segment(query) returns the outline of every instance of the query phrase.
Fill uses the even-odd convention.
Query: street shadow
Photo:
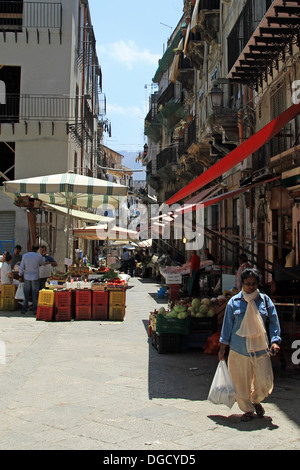
[[[148,335],[148,321],[143,319],[143,324],[145,328],[145,333],[148,337],[149,352],[148,371],[148,394],[150,399],[157,398],[181,398],[191,400],[206,400],[208,395],[211,384],[218,362],[217,356],[204,354],[203,349],[198,348],[183,350],[177,353],[170,353],[160,354],[156,348],[152,343],[152,337]]]
[[[148,367],[148,394],[150,399],[159,398],[180,398],[190,400],[206,401],[218,363],[218,356],[205,354],[202,348],[192,348],[173,353],[166,353],[160,354],[153,343],[152,338],[148,336],[148,321],[144,320],[145,333],[148,337],[149,354]],[[298,398],[300,394],[300,376],[299,369],[282,369],[281,363],[278,359],[273,365],[274,377],[274,389],[271,395],[265,400],[265,404],[273,404],[300,427],[300,416],[298,412]],[[209,418],[219,425],[233,428],[243,431],[253,431],[263,429],[274,430],[278,428],[269,415],[262,418],[256,417],[248,422],[240,422],[241,414],[232,414],[228,416],[216,415],[210,415]]]
[[[156,302],[157,303],[162,304],[166,304],[168,303],[168,299],[166,298],[159,298],[157,293],[149,293],[149,294]]]
[[[256,431],[264,429],[271,430],[271,431],[279,428],[279,426],[273,423],[271,416],[265,416],[262,418],[255,417],[251,420],[246,422],[241,421],[242,414],[233,414],[228,416],[218,415],[208,415],[208,418],[215,422],[218,426],[222,426],[234,429],[241,431],[246,432]]]

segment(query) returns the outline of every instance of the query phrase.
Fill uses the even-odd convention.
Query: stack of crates
[[[73,291],[69,290],[65,291],[66,290],[59,291],[61,290],[56,290],[55,293],[55,311],[54,315],[55,317],[55,321],[70,321],[72,320],[73,304]]]
[[[46,289],[43,289],[39,291],[38,302],[36,318],[36,320],[43,321],[53,321],[54,317],[54,308],[55,296],[54,291]]]
[[[92,292],[92,320],[107,320],[108,318],[108,291],[94,290]]]
[[[82,290],[76,290],[75,293],[75,319],[78,320],[91,320],[92,302],[92,291],[89,289],[84,289]]]
[[[109,320],[122,321],[124,320],[125,314],[125,313],[126,291],[122,289],[115,290],[111,289],[113,290],[109,290]]]
[[[19,307],[18,301],[14,298],[15,296],[17,287],[13,284],[3,284],[1,288],[1,310],[8,311],[13,311],[18,309]]]

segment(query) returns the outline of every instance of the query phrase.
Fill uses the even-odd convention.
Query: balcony
[[[62,4],[59,2],[40,2],[6,1],[0,0],[0,31],[3,32],[4,38],[7,32],[12,32],[16,33],[21,32],[26,32],[30,29],[34,29],[37,31],[44,29],[48,30],[49,38],[50,41],[50,30],[58,30],[61,35],[62,21]]]
[[[178,68],[177,81],[181,82],[183,87],[188,91],[192,92],[194,85],[194,70],[193,66],[192,61],[181,52],[180,54]]]
[[[300,12],[299,1],[291,2],[287,2],[283,0],[265,0],[264,2],[256,0],[248,0],[248,1],[228,38],[228,50],[230,53],[228,57],[229,69],[228,77],[233,81],[246,84],[257,90],[263,83],[268,81],[268,75],[272,79],[274,69],[279,71],[279,62],[285,62],[287,54],[293,54],[293,43],[300,47],[300,34],[299,36],[300,24],[299,20]],[[253,13],[258,10],[261,14],[255,17]],[[293,6],[287,6],[287,3],[293,3]]]

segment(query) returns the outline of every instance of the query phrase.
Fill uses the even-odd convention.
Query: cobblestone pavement
[[[0,408],[1,412],[0,429],[0,450],[112,450],[181,451],[236,449],[262,450],[285,449],[300,449],[300,416],[299,412],[300,372],[275,368],[275,387],[273,393],[265,402],[266,416],[262,419],[256,418],[246,423],[240,421],[241,412],[235,403],[232,409],[214,405],[207,401],[208,392],[218,361],[216,356],[207,355],[198,349],[190,349],[178,354],[159,354],[148,339],[148,313],[158,306],[164,305],[157,298],[158,283],[133,277],[130,282],[127,294],[127,306],[125,322],[97,321],[46,322],[38,321],[31,315],[22,316],[20,312],[0,312],[0,341],[6,355],[0,366]]]

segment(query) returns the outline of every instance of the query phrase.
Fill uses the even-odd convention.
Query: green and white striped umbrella
[[[4,193],[11,198],[17,198],[21,196],[29,196],[47,203],[54,204],[72,206],[77,206],[89,208],[97,208],[100,206],[112,205],[115,207],[119,204],[119,199],[127,196],[127,188],[126,186],[95,178],[76,174],[69,172],[68,173],[58,174],[8,181],[4,182]]]

